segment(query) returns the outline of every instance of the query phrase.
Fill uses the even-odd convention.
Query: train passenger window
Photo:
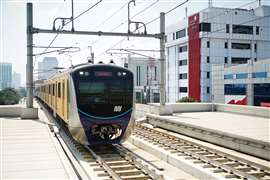
[[[51,94],[51,85],[49,85],[49,94]]]
[[[62,86],[62,96],[64,99],[65,95],[65,81],[63,81]]]
[[[69,85],[68,87],[69,83],[68,85],[68,79],[66,82],[67,86],[66,84],[67,88],[66,86],[67,90],[67,94],[66,92],[67,96],[67,102],[69,102],[69,95],[68,97],[69,91]]]
[[[55,84],[53,84],[53,92],[52,93],[54,97],[55,94]]]
[[[105,89],[105,84],[101,82],[80,82],[79,85],[79,92],[82,94],[91,94],[104,93]]]
[[[60,99],[61,95],[61,83],[58,83],[58,96]]]

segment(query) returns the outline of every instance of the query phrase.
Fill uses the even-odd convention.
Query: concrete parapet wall
[[[152,114],[147,114],[146,118],[146,122],[156,127],[160,127],[164,129],[195,138],[229,148],[242,152],[258,157],[268,160],[270,160],[270,143],[263,141],[242,136],[237,135],[216,130],[202,127],[179,121],[177,118],[171,119],[164,117]]]
[[[223,104],[201,103],[174,103],[166,104],[166,110],[162,109],[158,103],[152,103],[150,104],[136,104],[136,109],[135,118],[139,118],[143,117],[148,113],[159,115],[163,114],[164,115],[168,115],[173,113],[190,112],[201,112],[218,111],[222,112],[235,113],[247,115],[261,117],[270,118],[270,108],[265,107],[261,107],[242,105]]]
[[[150,106],[146,104],[135,104],[135,117],[136,119],[140,118],[145,117],[147,113],[150,113]]]
[[[215,104],[215,107],[216,111],[220,111],[225,112],[235,113],[247,115],[263,117],[268,118],[270,118],[270,108],[264,107],[248,106],[244,105],[240,105],[222,104]]]
[[[0,108],[0,117],[20,117],[21,113],[21,107],[22,109],[21,105],[1,105]]]
[[[169,105],[172,107],[173,111],[173,113],[184,112],[196,112],[211,111],[212,109],[212,104],[210,103],[173,103]]]

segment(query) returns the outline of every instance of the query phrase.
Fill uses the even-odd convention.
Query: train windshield
[[[79,72],[74,77],[74,82],[76,89],[77,103],[79,110],[91,116],[104,117],[112,117],[126,112],[132,107],[133,101],[133,76],[130,72],[126,71],[116,68],[111,69],[107,67],[107,71],[96,69],[101,67],[93,67],[93,69],[88,70],[83,73],[88,75],[86,76]]]

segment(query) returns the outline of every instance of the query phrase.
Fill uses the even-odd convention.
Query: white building
[[[211,69],[211,65],[216,64],[238,64],[247,63],[247,60],[256,61],[260,59],[270,58],[270,30],[269,26],[270,18],[270,6],[261,6],[252,10],[240,9],[217,8],[213,7],[205,9],[182,20],[166,28],[167,41],[166,46],[167,59],[166,64],[167,71],[166,84],[166,102],[174,102],[184,97],[188,96],[206,102],[211,100],[211,83],[212,76]]]
[[[233,66],[215,65],[212,66],[212,74],[213,76],[212,81],[212,85],[213,101],[217,103],[236,104],[247,105],[266,106],[266,105],[270,107],[270,59],[266,59],[255,62],[252,63],[251,59],[247,64],[242,64]]]
[[[149,58],[139,57],[131,57],[129,56],[126,63],[125,62],[125,67],[126,67],[133,72],[134,76],[134,83],[135,87],[134,87],[136,95],[136,101],[139,102],[143,103],[150,102],[159,102],[159,92],[160,72],[160,68],[159,63],[157,60]]]
[[[3,62],[4,63],[0,63],[0,90],[6,88],[13,86],[12,85],[12,65],[11,63],[7,63]]]
[[[43,79],[47,79],[52,76],[56,73],[57,73],[57,69],[53,69],[58,67],[58,61],[56,57],[44,57],[44,59],[40,62],[38,64],[38,78],[39,80]]]
[[[17,88],[21,87],[21,74],[19,73],[13,72],[12,77],[12,87],[16,89],[19,89]]]

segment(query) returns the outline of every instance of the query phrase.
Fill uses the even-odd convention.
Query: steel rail
[[[115,145],[115,146],[118,150],[119,151],[123,154],[123,156],[127,157],[130,161],[134,162],[135,166],[136,166],[142,169],[143,170],[152,177],[154,178],[152,179],[159,180],[164,180],[164,177],[161,175],[159,175],[154,171],[149,168],[148,165],[146,165],[140,162],[141,160],[145,160],[140,157],[139,157],[131,152],[128,151],[120,145]],[[164,169],[160,168],[153,164],[149,162],[147,162],[145,163],[149,164],[155,168],[161,171],[162,170]]]
[[[192,157],[191,159],[195,160],[199,163],[208,163],[208,168],[210,164],[214,169],[214,167],[220,169],[220,172],[226,172],[231,174],[227,177],[234,175],[237,177],[240,177],[246,179],[258,180],[261,176],[265,177],[266,176],[270,176],[270,169],[264,166],[241,158],[234,155],[232,155],[210,148],[175,136],[145,126],[137,124],[135,132],[134,134],[143,137],[168,148],[171,148],[171,151],[175,151],[184,155]],[[241,171],[241,167],[245,169],[249,168],[253,171]],[[236,166],[230,166],[230,162],[232,164],[236,164]],[[211,159],[211,156],[216,158]],[[255,176],[258,174],[259,178]]]
[[[91,148],[87,146],[80,144],[73,139],[67,128],[62,121],[55,118],[51,116],[50,118],[54,123],[54,124],[59,130],[59,132],[54,132],[56,136],[60,136],[69,149],[71,153],[78,162],[80,166],[86,175],[91,179],[91,175],[85,166],[82,165],[78,160],[82,158],[87,162],[88,166],[96,166],[100,168],[93,168],[93,171],[97,171],[95,175],[100,176],[108,176],[113,179],[119,180],[127,178],[147,179],[151,179],[164,180],[163,176],[156,173],[156,172],[152,169],[157,168],[152,165],[154,168],[150,169],[148,165],[149,163],[144,159],[137,157],[120,145],[108,146],[109,148],[112,147],[109,152],[103,151],[95,151],[95,148]],[[41,102],[40,104],[43,110],[48,112],[44,105]],[[115,164],[124,162],[124,165],[111,165],[110,163]],[[53,125],[48,125],[52,132],[54,131]],[[76,157],[79,153],[81,157]],[[109,156],[113,153],[113,157]],[[106,146],[104,146],[104,147],[106,151]],[[99,155],[100,152],[103,155]],[[101,170],[103,172],[97,172]],[[79,179],[83,178],[78,177]]]
[[[102,165],[104,169],[108,172],[113,179],[117,180],[121,180],[121,177],[112,170],[102,158],[98,155],[91,149],[87,146],[84,147],[95,157],[98,162],[98,163]]]

